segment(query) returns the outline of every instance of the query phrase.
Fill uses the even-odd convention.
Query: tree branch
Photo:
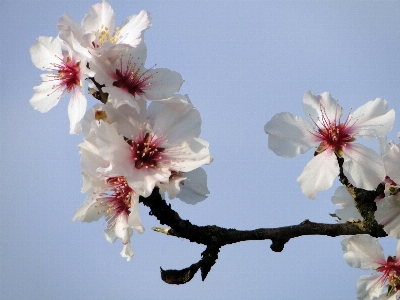
[[[163,270],[161,267],[161,276],[164,281],[171,284],[182,284],[190,281],[198,270],[201,269],[202,275],[204,281],[211,268],[215,263],[218,256],[219,249],[223,246],[244,241],[253,240],[266,240],[268,239],[272,241],[270,248],[276,252],[281,252],[288,241],[293,238],[308,235],[323,235],[333,237],[343,235],[368,234],[376,236],[387,236],[383,230],[379,232],[366,227],[362,221],[350,223],[330,224],[316,223],[306,220],[297,225],[275,228],[261,228],[253,230],[240,230],[223,228],[215,225],[207,226],[198,226],[193,224],[187,220],[183,220],[160,195],[157,187],[148,198],[140,197],[140,202],[151,209],[150,214],[156,217],[160,223],[170,227],[165,234],[187,239],[192,242],[205,245],[207,249],[202,253],[202,257],[198,262],[193,264],[189,267],[181,270]]]
[[[97,82],[94,78],[95,77],[89,77],[88,79],[92,81],[95,86],[96,86],[97,90],[93,89],[94,88],[89,88],[89,93],[92,94],[93,97],[100,101],[104,104],[106,104],[108,100],[108,93],[106,93],[102,91],[102,87],[105,87],[104,83],[103,85],[102,85]]]

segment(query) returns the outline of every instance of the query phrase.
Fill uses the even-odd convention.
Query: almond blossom
[[[128,105],[121,105],[116,110],[110,102],[104,106],[104,115],[100,120],[96,120],[91,123],[91,131],[85,128],[84,132],[95,132],[95,143],[101,157],[110,163],[109,166],[96,169],[107,177],[124,176],[129,186],[139,195],[146,197],[150,195],[156,185],[160,183],[168,183],[172,174],[181,172],[186,173],[210,163],[212,159],[209,153],[207,142],[199,138],[201,120],[198,112],[185,96],[177,95],[164,104],[152,102],[146,110],[146,103],[141,103],[140,112]]]
[[[357,290],[357,299],[364,300],[380,299],[397,300],[400,294],[400,242],[398,242],[396,250],[396,256],[389,256],[385,259],[383,250],[377,239],[368,235],[357,235],[349,238],[346,238],[341,242],[344,253],[343,255],[346,261],[351,267],[360,268],[366,270],[375,270],[374,274],[361,276],[357,282],[356,286]],[[387,281],[387,292],[382,293],[382,289]]]
[[[383,136],[392,129],[395,115],[394,110],[387,111],[387,103],[384,99],[378,98],[363,105],[342,120],[342,109],[328,92],[315,96],[309,91],[303,96],[303,110],[309,116],[308,121],[286,112],[277,114],[265,125],[264,129],[268,136],[268,146],[275,154],[286,157],[294,157],[300,153],[304,153],[313,147],[317,147],[314,156],[297,179],[303,192],[308,198],[315,199],[317,191],[322,191],[331,187],[335,178],[339,173],[339,164],[337,158],[343,158],[343,171],[350,183],[359,188],[373,190],[385,177],[385,170],[381,157],[373,150],[355,142],[357,136],[366,139],[370,139]]]
[[[99,168],[106,167],[110,164],[99,156],[98,150],[93,142],[93,135],[80,144],[81,152],[81,164],[83,171],[83,183],[82,192],[89,194],[85,201],[77,210],[73,218],[73,221],[79,220],[83,222],[89,222],[96,221],[104,217],[108,225],[104,233],[106,240],[112,243],[119,237],[124,245],[120,255],[128,260],[134,255],[130,243],[130,239],[134,230],[140,233],[144,233],[144,228],[141,222],[138,210],[139,200],[139,195],[127,184],[126,179],[122,176],[104,176],[96,170]]]
[[[59,35],[70,47],[88,58],[92,58],[92,55],[99,55],[105,49],[114,44],[124,44],[136,47],[141,41],[143,31],[147,29],[151,26],[151,18],[148,12],[142,11],[137,15],[133,15],[129,17],[122,23],[120,27],[115,28],[115,15],[113,9],[107,1],[103,0],[102,3],[98,3],[91,6],[88,14],[83,19],[80,26],[67,15],[65,13],[58,21],[57,25],[60,31]]]
[[[58,103],[62,95],[66,93],[72,93],[68,108],[68,113],[70,121],[70,134],[79,133],[80,128],[79,123],[85,113],[86,109],[87,101],[83,91],[83,81],[90,72],[86,67],[86,60],[74,51],[64,46],[59,38],[47,37],[38,37],[37,43],[31,46],[30,51],[32,61],[38,69],[49,71],[49,73],[41,75],[42,81],[41,85],[34,87],[35,94],[30,100],[30,104],[37,110],[44,113],[48,111]]]
[[[95,80],[105,86],[102,90],[109,94],[108,101],[113,103],[117,107],[123,104],[128,104],[138,109],[137,101],[142,100],[164,100],[173,96],[180,88],[183,83],[183,79],[179,73],[163,68],[152,68],[148,69],[144,67],[147,55],[147,50],[143,41],[136,47],[132,47],[124,45],[115,45],[104,51],[102,55],[94,59],[91,68],[96,73]]]

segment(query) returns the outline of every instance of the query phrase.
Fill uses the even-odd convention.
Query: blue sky
[[[287,226],[309,219],[316,222],[334,223],[330,215],[337,208],[329,201],[335,189],[318,194],[315,201],[304,198],[296,181],[313,152],[291,159],[278,157],[268,149],[264,125],[274,114],[285,111],[302,116],[301,100],[304,93],[310,89],[316,94],[328,91],[348,111],[378,97],[387,99],[390,107],[400,114],[400,1],[320,1],[147,1],[109,1],[115,11],[118,23],[143,9],[152,13],[152,27],[144,33],[148,50],[147,67],[167,68],[181,73],[185,81],[180,92],[188,95],[200,112],[203,121],[201,138],[209,141],[214,163],[206,167],[211,195],[207,200],[193,207],[174,199],[171,206],[183,217],[199,225],[215,225],[241,229]],[[28,102],[33,94],[33,86],[39,85],[41,72],[30,61],[29,48],[39,36],[57,36],[56,21],[65,12],[79,23],[95,1],[16,1],[1,0],[0,5],[0,69],[1,75],[0,114],[1,149],[0,294],[2,299],[309,299],[355,299],[355,283],[359,276],[369,273],[348,267],[342,256],[341,237],[302,237],[290,241],[281,254],[269,250],[270,241],[246,242],[222,248],[217,262],[204,283],[198,274],[186,285],[170,286],[160,280],[159,267],[177,269],[186,267],[199,260],[203,247],[184,240],[155,233],[150,228],[159,225],[144,206],[139,208],[146,233],[132,236],[132,245],[135,255],[129,263],[120,257],[121,243],[110,244],[104,239],[102,222],[86,224],[71,222],[75,210],[86,197],[80,192],[81,178],[77,144],[82,141],[82,136],[70,136],[67,112],[68,95],[46,115],[35,111]],[[394,255],[395,241],[384,238],[385,253]],[[398,118],[388,139],[395,139],[400,123]],[[97,103],[90,99],[89,106]]]

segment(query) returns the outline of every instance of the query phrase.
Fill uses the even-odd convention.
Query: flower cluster
[[[156,188],[164,198],[178,198],[189,204],[196,204],[208,197],[207,176],[202,166],[212,162],[208,142],[200,138],[201,116],[187,95],[178,94],[183,81],[181,74],[164,68],[145,67],[147,55],[144,33],[151,25],[150,13],[143,11],[127,18],[120,27],[115,27],[115,15],[110,5],[104,0],[92,6],[80,25],[64,14],[56,23],[59,30],[57,37],[40,37],[30,49],[33,65],[48,73],[41,75],[41,84],[35,87],[30,103],[37,111],[46,112],[56,105],[64,94],[71,93],[68,109],[71,134],[84,134],[83,142],[79,145],[83,180],[82,192],[87,194],[87,198],[74,214],[73,221],[93,222],[103,217],[107,224],[104,234],[107,241],[112,242],[121,239],[123,246],[121,256],[130,260],[133,254],[130,242],[134,231],[144,232],[138,209],[140,197],[149,197]],[[339,222],[361,222],[366,215],[360,211],[354,190],[372,191],[371,203],[376,207],[371,217],[389,236],[400,240],[400,145],[394,142],[386,143],[386,135],[394,127],[395,111],[389,110],[386,100],[379,98],[368,102],[352,112],[343,115],[343,109],[328,92],[316,96],[309,90],[303,97],[304,119],[286,112],[277,114],[263,127],[268,136],[268,146],[276,154],[285,157],[294,157],[314,147],[314,156],[297,179],[303,193],[307,198],[316,199],[317,193],[331,188],[335,178],[339,176],[344,186],[339,187],[332,198],[333,203],[342,206],[334,212]],[[349,266],[375,270],[373,275],[361,277],[357,283],[357,298],[367,300],[400,299],[400,243],[395,255],[385,259],[382,248],[376,239],[365,235],[358,235],[342,240],[343,255]],[[379,153],[358,142],[358,138],[378,141]],[[101,102],[87,110],[86,88],[93,97]],[[385,283],[389,288],[382,292]]]
[[[208,142],[200,138],[201,119],[199,113],[187,96],[177,94],[183,82],[182,76],[178,73],[164,68],[145,67],[147,49],[144,40],[144,33],[151,25],[151,16],[146,10],[127,18],[120,27],[115,28],[115,14],[108,2],[104,1],[92,6],[80,25],[64,14],[57,23],[59,33],[57,37],[40,37],[30,50],[32,61],[39,68],[49,73],[42,75],[42,83],[34,89],[35,93],[30,102],[33,107],[41,112],[46,112],[56,105],[63,94],[72,93],[68,108],[71,134],[84,133],[84,139],[80,146],[81,163],[83,178],[83,192],[88,194],[86,200],[77,210],[73,219],[90,223],[104,217],[108,225],[104,233],[107,241],[114,242],[118,237],[124,245],[121,255],[129,260],[133,255],[129,240],[135,230],[141,234],[144,230],[138,213],[139,196],[148,197],[156,187],[170,199],[178,198],[187,203],[194,204],[205,199],[208,194],[206,173],[201,167],[212,162]],[[102,102],[87,110],[87,101],[84,90],[85,81],[90,94]]]
[[[333,184],[334,179],[340,175],[347,179],[349,185],[338,187],[332,199],[333,203],[342,207],[334,213],[340,223],[364,221],[355,202],[355,195],[349,193],[348,187],[353,187],[367,191],[377,191],[379,186],[384,187],[384,192],[375,198],[375,219],[383,228],[389,236],[400,239],[400,195],[398,182],[400,182],[400,154],[399,145],[392,142],[386,145],[386,134],[392,129],[395,116],[394,110],[388,110],[386,100],[379,98],[368,102],[357,109],[353,112],[343,116],[342,107],[326,92],[316,96],[310,90],[303,96],[303,108],[308,120],[298,117],[286,112],[275,115],[265,126],[265,131],[268,135],[268,146],[275,154],[285,157],[293,157],[315,147],[314,156],[297,179],[304,195],[311,199],[315,199],[317,192],[329,189]],[[357,295],[358,299],[370,300],[375,299],[397,299],[400,295],[400,263],[395,256],[384,259],[383,251],[377,240],[369,236],[358,235],[344,240],[342,244],[346,261],[350,266],[365,269],[372,269],[379,273],[361,277],[357,284]],[[356,142],[356,138],[370,139],[377,139],[380,151],[380,155],[370,148]],[[388,291],[382,294],[382,287],[388,281]]]

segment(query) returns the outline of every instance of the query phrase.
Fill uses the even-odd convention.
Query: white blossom
[[[208,142],[199,138],[201,121],[199,113],[185,96],[175,95],[174,99],[165,104],[152,102],[147,109],[145,103],[141,103],[140,112],[128,105],[121,105],[116,110],[110,102],[104,106],[104,112],[106,116],[106,122],[102,119],[91,122],[92,131],[85,129],[86,132],[95,132],[97,146],[101,157],[105,160],[110,162],[110,166],[97,169],[106,176],[124,176],[130,186],[140,195],[146,197],[150,195],[156,184],[169,182],[172,172],[189,172],[211,162],[211,158],[208,148]]]
[[[373,191],[385,177],[385,171],[381,157],[373,150],[354,142],[357,136],[367,139],[383,136],[392,129],[395,114],[393,109],[388,112],[386,100],[379,98],[368,102],[357,109],[341,121],[342,109],[328,92],[315,96],[309,91],[303,96],[303,110],[308,117],[308,121],[286,112],[275,115],[265,126],[265,131],[268,135],[268,146],[275,154],[286,157],[293,157],[310,149],[316,147],[315,155],[307,165],[297,180],[300,184],[304,195],[315,200],[316,192],[325,190],[331,187],[335,178],[339,173],[339,165],[336,157],[343,159],[343,173],[355,187]]]
[[[360,268],[366,270],[375,270],[374,274],[361,276],[357,282],[356,286],[357,292],[357,299],[364,300],[374,300],[380,297],[379,299],[386,299],[395,300],[400,288],[400,258],[400,241],[397,245],[396,256],[388,256],[386,260],[385,258],[383,250],[377,239],[368,235],[358,235],[346,238],[341,242],[344,253],[343,255],[346,261],[351,267]],[[384,293],[391,297],[385,298],[382,295],[382,290],[386,282],[388,283],[388,292]]]
[[[123,104],[128,104],[138,109],[137,101],[142,100],[164,100],[173,96],[180,88],[183,83],[183,79],[179,73],[163,68],[152,68],[148,69],[144,66],[147,55],[147,50],[144,41],[135,47],[123,45],[116,45],[111,47],[100,56],[95,58],[92,62],[91,69],[96,73],[95,80],[105,86],[102,90],[109,94],[108,101],[113,103],[116,108]]]
[[[60,31],[59,36],[73,49],[90,59],[94,56],[98,55],[103,51],[112,45],[117,44],[123,44],[135,47],[141,42],[143,31],[147,29],[151,26],[151,18],[149,13],[145,11],[141,11],[138,15],[133,15],[129,17],[122,23],[120,27],[115,28],[115,15],[113,10],[109,3],[103,0],[103,2],[95,4],[90,7],[89,13],[85,16],[80,25],[65,14],[59,19],[57,25]]]
[[[141,222],[138,209],[139,201],[139,195],[127,184],[126,179],[122,176],[105,176],[96,170],[100,168],[106,168],[111,164],[99,155],[99,151],[95,143],[96,138],[93,131],[88,131],[84,126],[84,130],[87,134],[86,138],[80,145],[81,162],[83,178],[83,183],[82,192],[88,194],[86,200],[77,210],[74,216],[73,221],[79,220],[83,222],[89,222],[96,221],[104,217],[108,225],[104,232],[106,240],[112,243],[119,237],[124,245],[121,255],[129,260],[134,255],[130,245],[130,239],[134,230],[140,233],[144,233],[144,228]],[[94,112],[100,109],[102,105],[98,105],[86,113],[83,124],[86,126],[90,119],[94,119]]]
[[[50,71],[49,73],[41,75],[42,81],[41,85],[34,87],[35,94],[30,100],[30,104],[37,110],[44,113],[48,111],[58,103],[62,95],[66,93],[72,93],[68,108],[68,113],[70,121],[70,133],[75,134],[80,132],[80,127],[79,122],[85,114],[87,102],[83,89],[83,81],[87,76],[90,71],[86,67],[86,59],[81,57],[78,53],[64,46],[62,42],[57,38],[49,37],[39,37],[37,41],[30,49],[31,58],[35,66],[42,70]]]

